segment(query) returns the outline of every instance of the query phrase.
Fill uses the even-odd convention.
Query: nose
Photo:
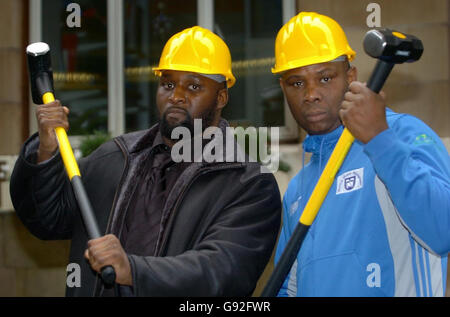
[[[312,103],[317,102],[321,100],[321,95],[319,89],[320,88],[316,85],[311,83],[309,84],[307,84],[305,91],[304,99],[308,102]]]
[[[175,105],[176,104],[184,104],[186,100],[185,93],[184,95],[184,91],[181,87],[177,86],[173,89],[171,96],[170,94],[169,98],[169,102]]]

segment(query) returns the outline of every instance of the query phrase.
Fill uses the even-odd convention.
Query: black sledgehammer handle
[[[276,297],[284,282],[295,260],[310,226],[303,224],[299,222],[296,227],[285,248],[274,270],[261,295],[261,297]],[[367,87],[376,93],[379,93],[391,71],[395,64],[379,60],[376,65],[367,83]]]
[[[395,64],[387,62],[380,60],[379,59],[367,83],[367,87],[377,94],[380,92],[386,80],[393,68]]]
[[[273,272],[262,293],[261,292],[261,297],[275,297],[278,293],[296,258],[301,246],[304,239],[310,227],[299,222],[296,227],[283,252],[278,262],[276,267]]]
[[[30,79],[32,98],[34,103],[38,104],[42,102],[47,103],[54,101],[53,86],[53,80],[51,63],[50,48],[46,43],[39,42],[31,44],[26,48]],[[69,142],[65,130],[61,128],[55,128],[57,136],[62,158],[74,192],[89,239],[99,238],[101,236],[93,210],[83,185],[79,171],[78,165],[74,156]],[[114,286],[116,275],[113,266],[107,266],[101,269],[101,277],[105,286],[110,287]]]
[[[98,227],[97,222],[94,216],[93,210],[88,197],[86,193],[80,177],[78,176],[74,176],[71,181],[73,188],[81,213],[89,239],[94,239],[98,238],[102,236]],[[105,287],[109,288],[113,287],[115,283],[116,275],[114,268],[111,266],[106,266],[101,269],[101,278],[105,286]]]

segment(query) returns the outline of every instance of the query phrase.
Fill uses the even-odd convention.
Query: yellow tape
[[[302,224],[310,226],[313,222],[323,202],[326,197],[333,182],[334,182],[335,176],[342,164],[354,140],[354,138],[350,132],[345,128],[334,149],[318,181],[303,211],[300,221]]]
[[[42,98],[45,105],[46,104],[52,102],[55,100],[53,93],[49,92],[48,92],[44,94]]]
[[[54,129],[58,140],[60,152],[68,175],[71,181],[74,176],[81,176],[80,173],[79,168],[74,156],[73,151],[69,142],[65,128],[59,127]],[[45,104],[55,101],[54,95],[50,92],[48,92],[43,95],[43,100],[44,104]]]
[[[406,37],[405,35],[399,32],[395,31],[393,31],[392,34],[397,37],[403,39],[407,38]]]

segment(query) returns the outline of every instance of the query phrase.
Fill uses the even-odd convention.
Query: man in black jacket
[[[171,137],[175,128],[183,127],[193,132],[193,119],[200,119],[204,127],[216,127],[225,133],[227,123],[221,116],[221,110],[228,102],[228,88],[236,82],[231,72],[231,59],[227,45],[212,32],[199,27],[193,27],[175,35],[167,42],[155,73],[161,78],[157,93],[157,104],[161,117],[160,123],[147,130],[122,135],[103,145],[79,163],[84,184],[94,209],[99,226],[105,236],[92,240],[88,240],[70,184],[66,177],[53,130],[57,125],[68,129],[68,109],[57,102],[39,106],[37,112],[39,131],[27,140],[21,151],[11,178],[11,197],[18,216],[32,233],[42,239],[72,239],[69,262],[81,265],[81,287],[67,288],[67,296],[112,296],[117,295],[152,296],[243,296],[251,294],[270,257],[279,229],[281,210],[280,194],[272,173],[261,173],[259,164],[239,161],[220,160],[210,163],[201,160],[174,162],[170,151],[176,140]],[[116,282],[120,287],[113,289],[104,288],[97,274],[105,265],[112,265],[117,273]]]

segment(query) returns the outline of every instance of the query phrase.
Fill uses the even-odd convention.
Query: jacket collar
[[[314,154],[321,155],[329,153],[333,150],[337,142],[343,131],[343,127],[342,125],[332,131],[326,134],[316,135],[307,135],[302,145],[305,152],[309,152]]]
[[[141,151],[145,149],[153,147],[158,142],[155,142],[156,137],[159,132],[159,122],[150,128],[146,130],[136,132],[124,135],[123,134],[123,138],[128,149],[129,153],[133,153]]]
[[[161,145],[163,142],[159,129],[159,122],[148,129],[126,134],[119,137],[124,141],[124,142],[127,149],[130,154],[139,152],[145,150],[149,148],[153,149],[153,147]],[[246,156],[245,155],[232,137],[234,150],[232,153],[227,153],[227,148],[225,145],[222,147],[224,151],[222,154],[225,162],[237,161],[242,160],[242,156]],[[226,119],[221,118],[217,127],[219,129],[222,131],[223,140],[225,143],[228,130],[229,124]],[[203,147],[212,140],[202,140]],[[231,154],[232,158],[228,158]]]

